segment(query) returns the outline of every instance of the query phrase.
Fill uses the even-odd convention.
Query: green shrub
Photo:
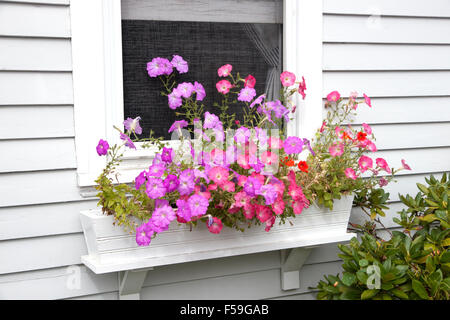
[[[344,271],[342,275],[332,276],[326,276],[314,289],[318,290],[317,299],[324,300],[368,300],[418,299],[435,300],[450,300],[450,253],[448,249],[450,242],[450,231],[449,227],[450,217],[450,184],[445,173],[440,181],[433,176],[426,180],[427,186],[417,183],[420,192],[414,197],[408,195],[399,197],[407,208],[399,212],[400,218],[394,218],[394,222],[404,228],[403,232],[393,231],[390,240],[384,241],[375,234],[364,233],[359,241],[355,238],[351,240],[349,245],[339,245]]]

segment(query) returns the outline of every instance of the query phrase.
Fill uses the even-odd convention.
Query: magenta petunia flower
[[[151,242],[151,237],[153,236],[154,232],[151,228],[149,224],[146,223],[136,228],[136,243],[140,246],[148,246]]]
[[[178,93],[181,97],[186,98],[190,98],[194,91],[194,86],[192,83],[184,82],[180,84],[179,84],[175,90],[174,91]]]
[[[389,184],[388,180],[387,180],[383,177],[381,178],[380,178],[379,182],[379,186],[382,187],[387,186]]]
[[[109,149],[109,145],[107,141],[100,139],[98,145],[97,144],[96,150],[99,156],[102,156],[107,155]]]
[[[330,102],[337,102],[340,98],[341,96],[339,92],[338,91],[334,91],[329,94],[328,93],[327,100]]]
[[[146,173],[147,172],[143,171],[135,178],[135,189],[138,190],[139,190],[142,185],[146,183]]]
[[[204,197],[200,195],[197,194],[192,196],[187,200],[192,215],[197,217],[206,214],[209,205],[209,201]]]
[[[182,199],[178,199],[176,202],[177,208],[178,208],[177,213],[178,216],[182,218],[187,222],[191,221],[192,215],[187,201]]]
[[[160,198],[165,196],[167,190],[166,189],[163,184],[162,180],[157,178],[148,178],[148,180],[146,186],[146,193],[149,198],[154,199]]]
[[[284,142],[283,146],[286,154],[290,155],[291,154],[298,154],[302,152],[303,148],[303,142],[300,138],[296,137],[288,137]]]
[[[344,152],[344,145],[341,143],[336,143],[336,142],[329,148],[329,152],[331,156],[335,157],[342,156],[342,155]]]
[[[164,179],[163,185],[169,193],[174,191],[177,190],[177,189],[180,184],[179,180],[178,179],[175,175],[168,175],[165,180]]]
[[[271,219],[273,215],[271,209],[268,207],[261,205],[256,204],[256,216],[261,223],[264,223]]]
[[[199,101],[203,101],[206,96],[206,92],[202,84],[201,84],[196,81],[194,84],[194,91],[196,94],[196,100]]]
[[[262,187],[262,183],[256,178],[252,177],[248,177],[248,178],[244,186],[244,191],[251,197],[255,197],[261,188]]]
[[[163,162],[168,163],[172,163],[173,159],[174,152],[173,149],[164,147],[162,152],[161,154],[161,158]]]
[[[150,166],[148,174],[149,177],[158,177],[158,178],[164,175],[166,169],[164,164],[162,163],[158,163],[160,164],[154,164],[151,166]]]
[[[169,226],[171,222],[175,220],[176,219],[176,215],[172,207],[168,206],[163,206],[155,209],[155,210],[152,215],[151,219],[155,225],[159,226],[163,228]]]
[[[279,215],[283,214],[285,207],[285,203],[282,196],[278,196],[275,202],[273,203],[272,208],[273,212],[277,215]]]
[[[361,156],[361,157],[358,162],[361,172],[363,173],[369,169],[371,169],[373,166],[373,160],[369,157],[365,156]]]
[[[390,174],[391,173],[391,169],[389,168],[388,164],[385,159],[381,158],[377,158],[376,161],[377,166],[385,171]]]
[[[365,94],[363,94],[365,101],[366,104],[370,107],[372,107],[371,103],[371,99]]]
[[[306,85],[305,79],[306,78],[302,77],[302,82],[300,82],[298,91],[301,95],[303,99],[304,101],[306,97],[306,95],[305,91],[307,90]]]
[[[280,79],[284,87],[289,87],[295,84],[296,78],[295,74],[292,73],[288,71],[284,71],[280,76]]]
[[[141,119],[142,118],[138,117],[134,119],[130,118],[126,118],[128,119],[123,122],[125,129],[129,132],[134,132],[139,135],[142,134],[142,129],[139,123],[139,122]]]
[[[226,64],[218,69],[218,76],[221,77],[228,77],[230,74],[232,70],[232,65],[228,64]]]
[[[171,133],[176,130],[178,130],[184,128],[188,126],[188,122],[184,120],[179,120],[181,121],[175,121],[170,128],[168,132]]]
[[[227,80],[220,80],[216,85],[216,89],[217,87],[218,92],[224,94],[224,95],[229,93],[230,89],[232,88],[232,84]]]
[[[264,197],[266,206],[267,205],[272,205],[275,201],[278,196],[277,192],[274,186],[269,184],[261,187],[256,193],[256,194]]]
[[[219,234],[221,231],[223,227],[223,223],[222,222],[219,218],[215,217],[213,217],[211,222],[207,222],[207,225],[210,232],[214,234]]]
[[[248,87],[244,87],[240,92],[238,96],[238,101],[249,102],[251,102],[256,95],[256,90],[253,88]]]
[[[168,100],[169,108],[172,108],[170,109],[175,110],[183,104],[182,99],[178,91],[174,90],[171,94],[168,95]]]
[[[252,75],[248,75],[246,79],[245,77],[244,84],[244,86],[250,88],[254,88],[256,84],[256,80]]]
[[[356,180],[357,179],[356,172],[351,168],[347,168],[345,171],[345,175],[350,179]]]
[[[180,183],[177,189],[179,191],[180,195],[189,195],[193,192],[195,187],[195,183],[193,179],[189,179],[183,180],[180,179]]]
[[[171,63],[173,67],[177,69],[177,70],[180,74],[187,73],[189,69],[188,64],[182,57],[178,55],[174,55],[172,60]]]
[[[120,133],[120,139],[124,141],[125,141],[125,146],[126,146],[132,149],[136,149],[136,147],[133,142],[128,135],[124,134],[125,133]]]
[[[408,170],[412,170],[410,166],[407,164],[406,163],[404,159],[401,160],[401,161],[403,168],[403,169]]]

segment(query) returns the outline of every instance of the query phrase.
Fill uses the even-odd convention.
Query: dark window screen
[[[142,118],[141,125],[143,129],[142,137],[148,137],[150,130],[154,131],[156,137],[171,138],[167,131],[173,122],[182,118],[175,115],[175,111],[169,108],[167,98],[160,95],[162,87],[159,79],[149,77],[146,69],[147,63],[155,57],[164,57],[170,60],[175,53],[181,56],[189,63],[189,73],[176,76],[177,83],[199,81],[205,88],[207,96],[203,102],[208,112],[220,114],[212,105],[215,101],[220,103],[222,95],[217,92],[215,84],[222,79],[217,76],[217,69],[224,64],[232,64],[234,74],[238,71],[243,79],[250,73],[256,78],[257,83],[255,88],[258,95],[265,92],[268,73],[273,67],[265,56],[262,49],[252,40],[243,23],[201,22],[146,21],[142,20],[122,20],[123,44],[124,92],[124,112],[125,118],[134,118],[138,116]],[[281,25],[275,24],[264,24],[264,30],[270,30],[278,39],[278,44],[281,36]],[[231,107],[231,112],[237,114],[237,119],[241,118],[244,103],[240,103]],[[277,46],[277,57],[280,53]]]

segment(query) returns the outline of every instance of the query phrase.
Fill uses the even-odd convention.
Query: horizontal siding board
[[[0,86],[2,89],[0,92],[0,105],[48,105],[73,104],[73,97],[72,74],[68,72],[0,72]]]
[[[334,72],[324,71],[323,75],[324,85],[324,97],[332,91],[337,90],[347,97],[351,92],[356,91],[362,94],[363,92],[372,97],[403,97],[426,96],[450,96],[450,87],[448,84],[450,81],[450,71],[407,71],[397,72],[393,71],[349,72],[341,72],[343,71]]]
[[[393,202],[389,204],[389,209],[385,210],[386,216],[384,217],[379,217],[381,221],[386,228],[395,228],[400,227],[393,220],[393,218],[398,218],[399,216],[398,212],[403,211],[401,210],[407,207],[403,203],[399,202]],[[357,224],[364,224],[370,218],[363,212],[361,208],[355,206],[352,211],[350,222]],[[418,189],[417,192],[413,192],[412,196],[417,195]],[[379,224],[378,227],[382,227]]]
[[[450,146],[450,123],[419,123],[415,124],[398,124],[372,125],[373,133],[377,139],[375,143],[379,150],[406,149],[413,148],[444,147]]]
[[[0,108],[0,140],[17,139],[55,138],[66,137],[74,137],[74,117],[73,106],[4,106]]]
[[[363,105],[357,109],[357,115],[353,119],[355,124],[360,124],[364,123],[375,124],[404,123],[416,123],[439,122],[450,122],[450,97],[415,97],[411,98],[376,98],[372,99],[372,109]]]
[[[0,37],[0,66],[0,70],[44,71],[72,71],[71,50],[71,46],[70,39],[56,39],[34,38],[18,38]]]
[[[342,42],[346,43],[350,42],[365,43],[401,43],[424,44],[450,44],[450,19],[424,18],[392,17],[363,16],[347,15],[332,15],[324,14],[324,28],[323,37],[325,42]]]
[[[6,1],[0,0],[0,2],[14,2],[21,3],[40,4],[61,5],[68,5],[70,4],[70,0],[4,0]]]
[[[323,47],[323,66],[324,70],[450,70],[450,45],[408,45],[386,44],[346,44],[326,43]]]
[[[70,23],[69,6],[40,5],[25,3],[20,3],[0,2],[0,36],[44,37],[57,37],[70,38]]]
[[[441,17],[450,17],[450,2],[447,0],[433,0],[432,2],[428,2],[420,0],[367,0],[363,1],[359,0],[325,0],[323,3],[323,13],[346,14],[381,15],[408,16]]]
[[[399,194],[405,195],[408,194],[415,195],[419,192],[415,183],[420,183],[425,184],[425,177],[429,177],[429,174],[423,175],[422,174],[418,175],[403,176],[395,178],[396,182],[392,182],[385,188],[386,192],[390,192],[390,202],[399,202]],[[442,178],[442,172],[433,174],[437,178]]]
[[[34,205],[28,206],[0,208],[0,240],[12,240],[14,239],[40,237],[63,234],[77,233],[81,233],[82,229],[80,221],[80,211],[84,210],[95,209],[97,206],[97,200],[39,205]]]
[[[58,139],[17,140],[4,141],[0,141],[0,151],[8,156],[0,157],[0,173],[33,171],[61,169],[76,169],[75,143],[73,138],[60,138]]]
[[[76,170],[59,170],[57,171],[29,172],[30,173],[16,173],[0,174],[0,203],[0,207],[19,206],[26,205],[52,203],[86,200],[81,197],[79,189],[77,186]],[[20,189],[16,188],[20,185]]]

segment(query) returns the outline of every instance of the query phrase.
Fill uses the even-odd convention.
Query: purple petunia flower
[[[190,98],[194,90],[194,87],[192,83],[184,82],[180,84],[179,84],[175,90],[173,91],[179,94],[178,95],[184,98]]]
[[[185,200],[179,199],[176,201],[177,209],[178,207],[177,214],[178,216],[182,218],[187,222],[191,221],[191,219],[192,215],[187,201]]]
[[[220,121],[218,117],[215,115],[208,112],[205,112],[205,122],[203,126],[204,129],[211,129],[215,128],[219,125]]]
[[[98,144],[96,148],[96,150],[99,156],[103,156],[107,154],[109,149],[109,145],[107,141],[100,139]]]
[[[151,237],[153,236],[154,232],[150,226],[150,225],[146,223],[136,228],[136,243],[140,246],[148,246],[151,242]]]
[[[164,164],[162,163],[158,163],[160,164],[154,164],[151,166],[150,166],[148,174],[149,177],[158,177],[158,178],[164,175],[166,169]]]
[[[195,183],[193,179],[189,179],[183,180],[180,179],[180,183],[178,187],[178,192],[179,190],[180,195],[189,195],[193,192],[195,187]]]
[[[172,108],[170,109],[175,110],[183,104],[182,99],[179,94],[179,92],[174,90],[171,94],[168,95],[168,100],[169,108]]]
[[[303,148],[303,142],[300,138],[296,137],[288,137],[285,141],[283,146],[284,146],[285,153],[289,155],[292,154],[297,154],[302,152]]]
[[[234,138],[234,140],[238,143],[243,143],[241,144],[248,142],[249,139],[251,135],[251,133],[249,129],[245,127],[242,127],[237,130],[236,131]]]
[[[238,96],[238,101],[249,102],[251,102],[256,95],[256,91],[254,88],[246,87],[240,91],[240,92]]]
[[[252,108],[256,105],[256,104],[261,105],[261,104],[266,97],[264,94],[262,95],[257,98],[251,103],[249,107]]]
[[[145,184],[146,180],[146,173],[147,172],[143,171],[135,179],[135,189],[138,190],[139,190],[142,185]]]
[[[176,219],[176,215],[172,207],[168,206],[163,206],[155,209],[155,210],[152,215],[151,219],[155,225],[163,228],[169,226],[171,222],[175,220]]]
[[[155,209],[158,208],[166,206],[169,206],[169,201],[164,199],[156,199],[155,202]]]
[[[187,73],[189,69],[188,64],[182,57],[178,55],[174,55],[172,60],[171,63],[173,67],[177,69],[177,70],[180,74]]]
[[[191,213],[192,216],[203,216],[207,211],[209,205],[209,201],[207,199],[200,195],[193,195],[188,199],[188,203]]]
[[[150,77],[157,77],[161,75],[169,75],[173,72],[173,67],[171,63],[166,59],[165,58],[157,57],[147,64],[147,70]]]
[[[276,200],[278,195],[275,187],[274,186],[269,184],[270,185],[265,185],[260,188],[256,193],[258,195],[260,195],[264,197],[265,199],[265,204],[268,205],[272,205],[275,201]]]
[[[167,191],[168,192],[172,192],[176,190],[180,184],[180,182],[176,176],[174,175],[168,175],[164,181],[163,184]]]
[[[188,122],[184,120],[179,120],[181,121],[175,121],[170,128],[168,132],[171,133],[176,130],[178,130],[184,128],[188,126]]]
[[[262,186],[261,182],[256,178],[252,177],[249,177],[246,182],[244,186],[244,190],[249,196],[253,197],[257,195]]]
[[[142,129],[139,123],[139,122],[141,119],[142,118],[138,117],[134,119],[130,118],[126,118],[128,119],[123,122],[125,129],[129,132],[134,132],[139,135],[142,134]]]
[[[149,198],[154,199],[160,198],[164,196],[165,196],[167,190],[166,189],[163,184],[162,180],[157,178],[149,178],[146,185],[146,193]]]
[[[311,146],[311,145],[309,140],[305,138],[304,140],[303,138],[303,142],[304,146],[308,147],[307,148],[314,157],[315,155],[315,153]]]
[[[163,150],[161,156],[162,161],[171,164],[173,160],[173,149],[169,148],[163,148]]]
[[[255,172],[259,173],[260,171],[264,169],[265,165],[259,158],[252,156],[250,158],[250,165],[255,171]]]
[[[194,91],[196,94],[196,100],[199,101],[203,101],[206,96],[206,93],[204,88],[203,85],[197,82],[195,82],[194,85]]]
[[[125,141],[125,146],[126,146],[132,149],[136,149],[136,147],[133,142],[128,135],[124,134],[125,133],[120,133],[120,139],[124,141]]]

